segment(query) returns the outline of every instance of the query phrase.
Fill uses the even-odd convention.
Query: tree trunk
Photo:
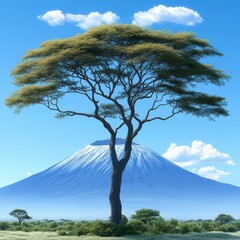
[[[112,135],[109,146],[111,159],[112,161],[112,170],[111,185],[109,197],[111,212],[110,221],[116,224],[120,224],[122,217],[122,207],[120,198],[122,179],[122,175],[127,163],[130,158],[132,147],[132,140],[131,138],[127,138],[124,148],[124,153],[122,158],[120,161],[118,160],[115,148],[116,138],[114,135]]]
[[[111,185],[109,197],[111,211],[111,215],[110,220],[114,223],[119,225],[122,217],[122,207],[120,197],[121,188],[122,178],[123,169],[122,169],[120,164],[116,164],[118,165],[113,165],[112,170]]]

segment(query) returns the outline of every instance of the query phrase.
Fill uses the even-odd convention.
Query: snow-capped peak
[[[100,169],[104,172],[111,169],[111,163],[109,147],[109,140],[100,140],[102,141],[97,141],[89,145],[62,161],[57,164],[48,170],[54,171],[57,169],[61,169],[64,171],[72,171],[78,168],[84,168],[91,169],[96,168]],[[155,152],[150,149],[145,147],[145,146],[134,143],[132,146],[132,151],[130,159],[128,164],[128,168],[142,168],[141,172],[146,168],[158,166],[159,167],[164,165],[168,165],[175,168],[179,168],[178,167]],[[123,139],[117,139],[115,148],[118,159],[120,160],[123,155],[124,150],[124,146],[125,140]]]

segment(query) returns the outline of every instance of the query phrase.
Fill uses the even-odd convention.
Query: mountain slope
[[[0,189],[0,204],[4,204],[8,208],[17,208],[19,205],[31,210],[39,216],[49,217],[88,218],[106,217],[109,215],[108,202],[108,194],[110,186],[111,170],[111,161],[109,157],[108,140],[94,142],[64,160],[44,171],[16,183]],[[141,145],[135,144],[134,143],[131,158],[124,172],[121,196],[123,203],[123,210],[125,214],[132,213],[139,208],[146,207],[159,209],[167,217],[190,218],[204,218],[214,216],[222,212],[227,213],[238,213],[237,203],[240,199],[240,188],[235,186],[221,183],[198,176],[179,167],[165,159],[155,152]],[[118,139],[116,150],[119,158],[123,152],[124,140]]]

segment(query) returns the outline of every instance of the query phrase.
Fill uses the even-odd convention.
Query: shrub
[[[234,225],[237,229],[237,231],[240,231],[240,222],[239,221],[231,223],[234,224]]]
[[[182,223],[180,224],[179,224],[178,228],[180,233],[183,234],[185,234],[191,232],[190,228],[188,223]]]
[[[58,235],[61,236],[67,236],[71,235],[67,232],[63,230],[59,231],[58,230]]]
[[[120,225],[126,225],[128,221],[128,218],[124,215],[122,215],[122,219],[121,220]]]
[[[91,233],[92,226],[92,222],[84,221],[76,224],[75,224],[74,228],[74,232],[75,230],[77,234],[76,234],[77,236],[86,235],[90,233]]]
[[[9,229],[10,225],[9,227],[9,223],[5,222],[0,222],[0,230],[5,230]]]
[[[126,225],[126,234],[132,235],[136,235],[144,233],[147,230],[145,225],[142,221],[138,220],[131,220],[133,221],[129,221]]]
[[[166,222],[165,227],[165,233],[177,233],[179,232],[177,228],[178,224],[178,220],[174,219],[170,219],[172,220]]]
[[[117,225],[108,221],[104,222],[105,221],[95,221],[92,226],[91,233],[95,235],[103,237],[114,236],[120,236],[125,234],[125,227],[120,224],[121,225]]]
[[[189,228],[190,232],[198,232],[198,233],[202,232],[202,230],[199,224],[195,222],[190,222],[192,223],[188,223]]]
[[[149,222],[146,225],[148,235],[149,234],[157,235],[161,235],[165,233],[166,231],[166,221],[165,223],[164,219],[160,218],[159,219],[153,220]]]
[[[51,229],[57,228],[58,226],[57,222],[53,221],[48,224]]]
[[[160,215],[159,211],[151,209],[147,209],[143,208],[144,209],[137,210],[135,214],[130,217],[134,220],[139,220],[143,222],[144,223],[150,222],[151,221],[159,217]]]
[[[204,221],[201,223],[201,227],[202,231],[203,231],[207,232],[216,230],[217,226],[216,226],[215,222],[208,221]]]
[[[219,229],[220,231],[227,232],[237,232],[238,231],[237,227],[232,224],[224,224],[220,226]]]

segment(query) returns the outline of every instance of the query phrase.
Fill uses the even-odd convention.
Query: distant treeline
[[[109,221],[98,220],[92,221],[74,221],[63,219],[58,221],[50,220],[24,222],[20,226],[18,222],[0,222],[0,230],[17,231],[27,231],[25,232],[37,231],[56,232],[60,235],[75,235],[79,236],[84,235],[111,236],[134,235],[159,235],[167,233],[178,234],[185,234],[191,232],[207,232],[214,231],[233,232],[240,231],[240,221],[236,220],[231,216],[226,214],[220,214],[213,220],[201,220],[179,221],[175,219],[167,220],[164,219],[160,216],[159,211],[150,209],[140,209],[129,219],[122,215],[122,222],[118,225],[114,224]]]

